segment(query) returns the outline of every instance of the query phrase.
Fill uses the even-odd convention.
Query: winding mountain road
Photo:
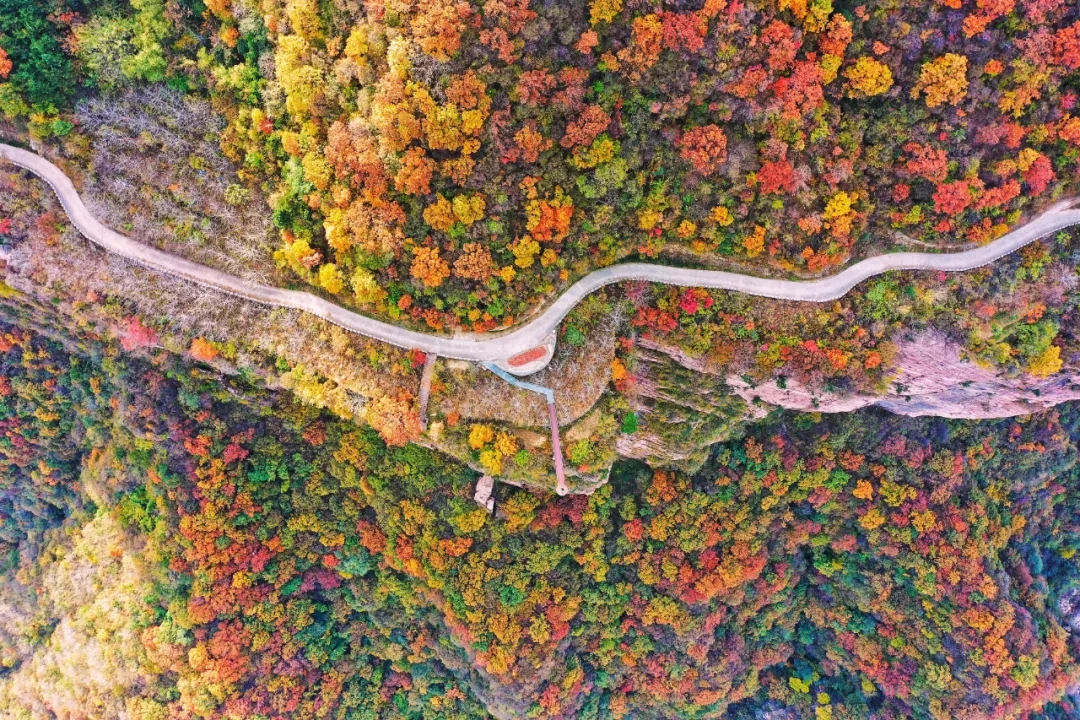
[[[35,153],[0,143],[0,157],[39,176],[53,188],[75,227],[93,243],[143,266],[254,302],[305,311],[348,330],[398,346],[463,360],[497,363],[504,368],[507,360],[542,344],[563,319],[586,296],[604,286],[633,279],[680,286],[720,289],[777,299],[822,302],[838,299],[863,280],[889,271],[908,270],[964,271],[984,266],[1040,238],[1080,222],[1080,209],[1071,209],[1074,199],[1058,203],[1025,225],[984,246],[962,252],[941,254],[909,252],[887,254],[862,260],[835,275],[818,280],[798,281],[761,278],[723,271],[691,269],[640,263],[619,264],[595,271],[576,282],[534,319],[515,330],[485,335],[445,336],[412,331],[353,312],[306,292],[249,283],[209,267],[180,258],[117,233],[91,216],[70,180],[59,168]]]

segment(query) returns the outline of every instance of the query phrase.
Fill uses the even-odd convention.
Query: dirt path
[[[427,353],[421,380],[418,399],[421,429],[426,430],[428,423],[428,408],[431,386],[434,374],[437,357],[434,353]]]

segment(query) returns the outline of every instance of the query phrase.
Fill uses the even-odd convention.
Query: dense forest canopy
[[[866,251],[912,241],[942,246],[989,241],[1073,186],[1080,156],[1080,116],[1075,109],[1080,83],[1080,15],[1074,4],[1052,0],[930,0],[876,3],[613,0],[587,2],[347,0],[212,0],[206,3],[153,0],[64,5],[60,0],[34,0],[1,12],[0,100],[7,115],[28,115],[44,134],[71,130],[61,114],[78,86],[107,93],[150,81],[206,95],[229,122],[219,141],[247,184],[264,188],[281,238],[277,261],[296,276],[341,300],[436,328],[490,329],[509,323],[574,277],[627,256],[735,263],[756,272],[818,274]]]
[[[1080,545],[1076,468],[1080,421],[1074,405],[1026,418],[987,422],[906,419],[876,411],[837,416],[779,413],[746,428],[742,438],[716,444],[702,470],[692,475],[623,462],[593,496],[555,497],[501,486],[495,518],[470,500],[475,473],[419,446],[388,448],[374,433],[235,379],[227,381],[164,352],[148,362],[84,337],[78,343],[5,325],[0,332],[0,421],[6,497],[0,520],[8,573],[45,596],[55,591],[65,538],[111,522],[121,527],[115,558],[137,551],[158,569],[126,600],[131,613],[118,629],[141,644],[124,671],[128,717],[416,718],[517,717],[788,717],[1018,717],[1058,700],[1080,677],[1074,605],[1080,589],[1074,556]],[[26,684],[56,626],[48,618],[6,639],[0,697],[7,709],[59,707],[45,680]],[[119,700],[79,676],[78,658],[64,666],[82,702],[105,709]],[[79,431],[57,433],[76,417]]]

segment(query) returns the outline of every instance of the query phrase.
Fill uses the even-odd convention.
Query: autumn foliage
[[[680,139],[678,144],[681,156],[693,166],[695,170],[705,175],[713,174],[721,167],[727,158],[727,137],[717,125],[707,125],[694,128],[685,133]]]
[[[927,106],[931,108],[937,107],[945,103],[957,105],[967,94],[968,82],[966,77],[968,62],[966,57],[953,53],[948,53],[923,65],[920,71],[919,80],[912,92],[914,96],[923,95]]]
[[[194,338],[189,349],[189,353],[191,357],[197,360],[208,362],[219,356],[220,351],[209,342],[203,338]]]
[[[173,67],[196,67],[231,124],[221,136],[222,149],[243,168],[243,183],[265,185],[282,240],[276,261],[297,277],[372,312],[451,331],[475,329],[476,317],[521,317],[574,277],[635,253],[652,258],[690,253],[769,267],[767,272],[816,274],[846,264],[872,238],[907,236],[932,246],[985,241],[1034,213],[1076,178],[1077,103],[1066,77],[1080,66],[1078,22],[1066,4],[1037,0],[925,0],[875,9],[804,0],[752,5],[724,0],[639,6],[619,0],[586,0],[569,6],[513,0],[364,3],[338,11],[308,0],[258,10],[259,21],[217,0],[204,20],[209,45]],[[845,213],[825,218],[825,208],[838,196],[851,201]],[[714,207],[725,208],[724,224],[710,217]],[[397,305],[407,295],[411,304],[404,316]]]
[[[622,462],[592,495],[553,496],[502,486],[495,517],[471,501],[476,474],[426,448],[386,444],[374,433],[255,387],[228,394],[203,375],[172,366],[167,374],[132,355],[106,365],[68,354],[64,345],[6,326],[0,334],[0,420],[10,441],[0,451],[13,467],[5,487],[23,512],[0,515],[0,540],[15,548],[21,537],[78,516],[80,470],[104,457],[126,484],[96,494],[96,508],[141,537],[148,564],[163,568],[160,584],[144,598],[136,640],[158,675],[154,692],[133,687],[127,704],[161,716],[297,718],[360,711],[394,717],[481,718],[494,706],[520,717],[577,718],[600,706],[604,720],[662,712],[676,717],[783,709],[797,717],[836,713],[833,717],[1013,715],[1062,701],[1080,673],[1080,646],[1066,629],[1076,598],[1076,431],[1075,408],[983,422],[904,417],[873,411],[836,415],[780,413],[715,443],[695,474]],[[464,432],[485,469],[511,462],[521,446],[513,433],[479,421]],[[108,454],[79,454],[66,424],[94,433],[113,428]],[[407,397],[384,396],[370,412],[406,428]],[[457,675],[463,667],[484,680],[483,693]],[[611,373],[626,380],[622,362]],[[64,390],[37,394],[38,385]]]

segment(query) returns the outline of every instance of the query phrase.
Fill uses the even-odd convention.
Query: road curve
[[[586,296],[604,286],[633,279],[680,286],[720,289],[776,299],[823,302],[841,297],[861,281],[888,271],[907,270],[965,271],[984,266],[1040,238],[1080,222],[1080,209],[1070,209],[1071,201],[1059,202],[1029,223],[984,246],[958,253],[895,253],[867,258],[832,276],[810,282],[769,279],[722,271],[691,269],[641,263],[619,264],[592,272],[575,283],[538,316],[516,330],[481,336],[443,336],[412,331],[356,313],[308,293],[250,283],[209,267],[183,259],[117,233],[91,216],[70,180],[59,168],[35,153],[0,143],[0,157],[39,176],[53,188],[73,224],[84,236],[105,249],[144,266],[220,291],[259,303],[305,311],[345,329],[404,348],[470,361],[505,363],[507,359],[540,345],[565,317]]]

